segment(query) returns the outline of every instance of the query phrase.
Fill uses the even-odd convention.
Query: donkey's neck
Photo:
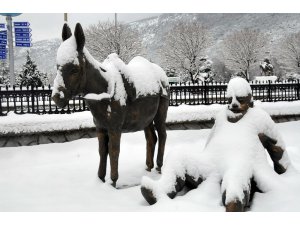
[[[108,83],[104,77],[102,75],[100,71],[100,64],[97,60],[92,57],[86,49],[84,49],[84,52],[86,60],[86,83],[85,87],[84,94],[93,93],[97,94],[106,93],[108,89]]]

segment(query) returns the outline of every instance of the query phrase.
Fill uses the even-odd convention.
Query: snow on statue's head
[[[83,51],[85,43],[85,37],[81,25],[77,22],[75,29],[74,35],[73,36],[71,30],[67,24],[64,24],[62,32],[62,39],[63,41],[59,48],[57,52],[57,74],[53,86],[52,97],[57,106],[64,108],[68,103],[69,99],[74,96],[80,93],[82,88],[85,83],[85,61],[83,55]]]
[[[239,120],[246,114],[249,107],[253,107],[253,101],[251,88],[248,82],[244,79],[239,77],[235,77],[229,81],[227,88],[228,108],[227,112],[228,120],[231,122],[236,122]]]

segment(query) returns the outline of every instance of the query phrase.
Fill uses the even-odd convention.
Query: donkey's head
[[[63,41],[59,48],[57,52],[57,74],[55,79],[53,88],[52,97],[55,103],[59,107],[65,107],[70,99],[76,95],[82,93],[86,83],[86,62],[83,51],[85,42],[85,38],[83,30],[80,24],[77,22],[73,36],[68,24],[64,24],[62,32],[62,39]]]

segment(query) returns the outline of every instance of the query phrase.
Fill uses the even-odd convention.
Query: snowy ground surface
[[[99,156],[97,150],[97,139],[83,139],[66,143],[50,144],[26,147],[1,148],[0,153],[0,211],[224,211],[221,201],[220,185],[212,180],[205,180],[200,187],[174,199],[163,199],[153,206],[149,206],[141,195],[139,184],[143,175],[155,178],[161,176],[154,171],[150,173],[145,171],[145,141],[143,132],[123,134],[121,146],[118,186],[124,188],[117,190],[110,186],[108,182],[104,184],[99,180],[96,174],[98,167]],[[250,211],[300,211],[300,173],[292,170],[282,176],[285,184],[283,188],[262,194],[256,194]],[[209,133],[209,129],[201,130],[169,131],[166,148],[166,158],[171,152],[182,151],[189,151],[193,149],[202,149]],[[296,170],[300,171],[300,121],[277,124],[286,144],[289,155]]]
[[[29,133],[49,131],[68,130],[74,130],[84,128],[89,128],[94,127],[93,119],[91,113],[88,111],[69,114],[47,115],[37,115],[33,114],[17,115],[12,112],[7,116],[3,117],[0,117],[0,133],[4,134],[11,133]],[[168,123],[173,123],[191,121],[196,121],[209,120],[215,117],[216,115],[226,105],[215,104],[211,105],[196,105],[198,106],[181,105],[177,107],[169,107],[168,111],[167,120]],[[265,102],[255,101],[255,105],[260,107],[267,111],[271,115],[289,115],[300,114],[300,101],[286,102]]]

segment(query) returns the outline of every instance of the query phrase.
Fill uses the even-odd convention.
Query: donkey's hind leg
[[[151,170],[154,166],[153,157],[154,159],[155,146],[157,142],[157,137],[155,133],[155,129],[152,121],[144,130],[145,135],[147,144],[146,155],[146,161],[147,171],[151,171]]]
[[[157,162],[157,167],[156,169],[160,172],[163,165],[163,160],[165,148],[166,138],[167,138],[166,125],[167,110],[168,110],[169,101],[167,98],[161,97],[159,106],[158,111],[154,119],[155,125],[156,131],[157,129],[159,143],[158,147]]]
[[[108,147],[108,140],[109,142],[107,131],[101,130],[97,130],[98,141],[99,143],[99,147],[100,163],[98,171],[98,177],[104,182],[105,182],[106,170],[107,165]]]

